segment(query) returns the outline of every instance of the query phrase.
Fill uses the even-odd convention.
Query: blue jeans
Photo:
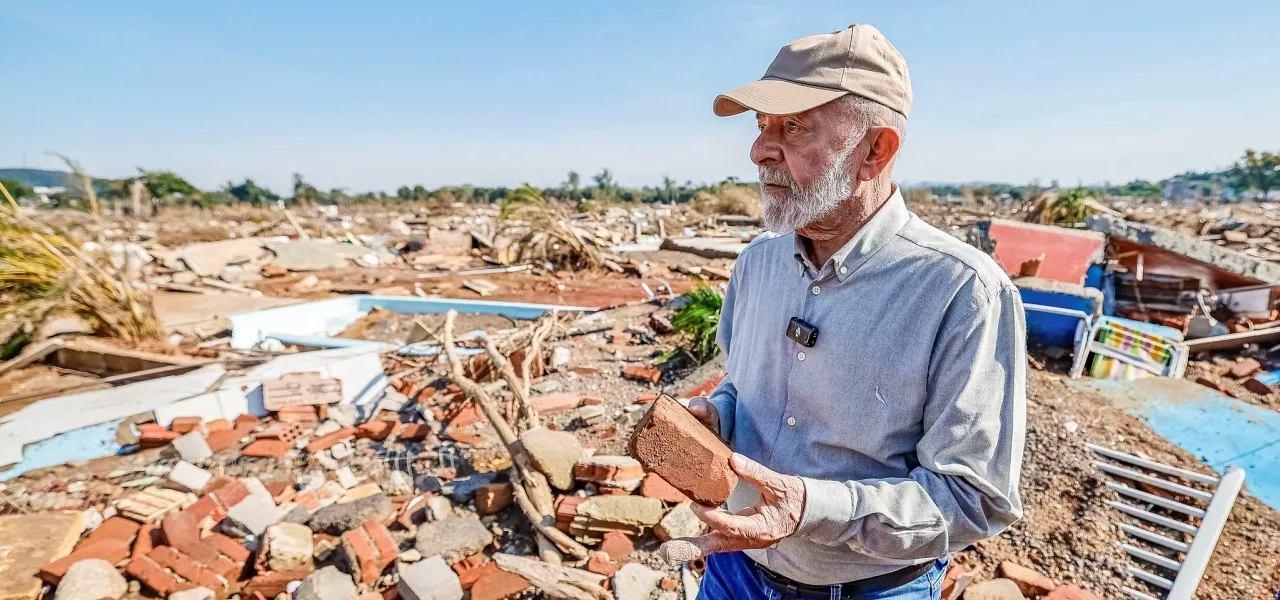
[[[712,554],[706,560],[706,569],[701,585],[698,600],[793,600],[797,597],[778,592],[766,584],[751,559],[741,552]],[[858,600],[939,600],[945,575],[949,562],[949,556],[935,560],[933,567],[919,578],[893,589],[859,595]],[[833,586],[832,600],[840,600],[839,586]]]

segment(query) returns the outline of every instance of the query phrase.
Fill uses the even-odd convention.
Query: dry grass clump
[[[513,240],[519,262],[549,263],[556,268],[576,270],[600,267],[603,263],[599,250],[592,241],[570,223],[569,217],[559,206],[545,199],[537,189],[526,184],[502,200],[498,234]]]
[[[762,204],[758,190],[752,187],[731,183],[725,183],[713,192],[699,192],[691,201],[694,209],[703,214],[709,215],[718,214],[758,217],[762,215]]]

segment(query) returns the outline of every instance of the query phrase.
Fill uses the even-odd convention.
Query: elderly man
[[[838,32],[799,39],[781,50],[762,79],[715,98],[714,112],[723,117],[754,109],[759,130],[750,158],[758,165],[767,233],[741,253],[725,297],[717,341],[727,356],[727,377],[709,399],[693,399],[689,411],[734,447],[732,466],[742,480],[724,508],[695,507],[710,531],[706,536],[669,542],[661,550],[671,563],[707,556],[701,598],[939,598],[949,553],[999,533],[1022,515],[1017,491],[1025,425],[1025,340],[1023,311],[1016,288],[987,255],[926,224],[908,210],[890,175],[903,140],[912,95],[905,60],[875,27],[858,24]]]

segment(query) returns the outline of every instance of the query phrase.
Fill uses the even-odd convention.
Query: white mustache
[[[796,183],[786,170],[776,167],[760,166],[758,168],[760,181],[762,184],[779,185],[788,187],[792,189],[796,189]]]

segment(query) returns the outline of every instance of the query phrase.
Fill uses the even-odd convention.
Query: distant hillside
[[[40,186],[51,187],[67,185],[67,173],[62,171],[21,168],[0,168],[0,179],[14,179],[29,187]]]

